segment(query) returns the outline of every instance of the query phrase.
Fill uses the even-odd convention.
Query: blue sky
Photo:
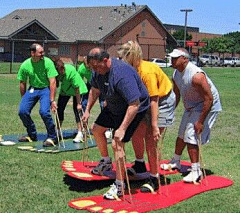
[[[160,21],[164,23],[171,24],[184,25],[185,13],[181,12],[180,13],[180,9],[192,9],[193,11],[188,14],[188,26],[199,27],[201,32],[214,33],[219,34],[223,34],[231,32],[240,31],[240,0],[134,0],[66,0],[0,0],[0,18],[17,9],[49,8],[66,7],[76,7],[99,6],[117,6],[122,4],[126,4],[131,5],[133,1],[138,5],[148,5],[149,7],[160,20]]]

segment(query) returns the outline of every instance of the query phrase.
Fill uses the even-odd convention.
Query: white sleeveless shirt
[[[213,104],[211,110],[211,112],[221,111],[222,109],[219,94],[216,88],[213,83],[204,71],[200,68],[196,66],[193,63],[189,62],[183,72],[180,72],[176,69],[173,74],[173,79],[175,82],[180,91],[181,97],[182,97],[184,106],[187,111],[202,111],[203,107],[203,99],[200,95],[192,85],[192,80],[193,76],[197,73],[204,73],[206,77],[208,83],[211,89],[211,90],[213,97]]]

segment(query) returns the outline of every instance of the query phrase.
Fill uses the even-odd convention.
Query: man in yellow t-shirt
[[[147,89],[150,97],[150,108],[146,114],[145,117],[138,127],[133,136],[132,140],[136,158],[135,163],[132,168],[128,169],[128,175],[134,175],[146,172],[146,168],[144,160],[144,139],[146,144],[146,149],[150,166],[150,177],[147,184],[144,184],[141,188],[141,192],[148,192],[155,191],[159,188],[158,181],[159,176],[158,169],[158,163],[157,142],[160,138],[164,131],[166,127],[172,125],[174,118],[175,99],[175,95],[172,89],[172,84],[170,80],[160,67],[155,64],[154,63],[142,60],[142,52],[141,48],[137,42],[130,41],[121,46],[118,52],[120,58],[132,65],[136,69]]]

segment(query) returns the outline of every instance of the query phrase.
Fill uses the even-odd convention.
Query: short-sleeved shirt
[[[141,60],[140,64],[137,70],[139,74],[149,93],[150,97],[155,96],[163,97],[170,93],[170,92],[172,89],[172,84],[169,78],[168,77],[159,66],[151,62]]]
[[[88,83],[89,82],[91,81],[92,73],[90,69],[86,67],[84,63],[82,63],[79,67],[77,71],[80,75],[82,78],[82,79],[86,79]]]
[[[58,73],[54,65],[54,64],[50,58],[45,57],[38,62],[33,62],[31,58],[26,59],[21,65],[18,72],[17,79],[26,83],[29,78],[29,82],[30,86],[37,88],[44,88],[49,86],[50,82],[49,83],[49,78],[55,77],[59,74]]]
[[[203,73],[206,77],[208,83],[210,87],[212,95],[213,95],[213,104],[211,108],[211,112],[215,112],[223,110],[222,109],[219,94],[214,84],[213,83],[204,71],[200,68],[196,66],[193,63],[189,62],[183,72],[179,72],[178,70],[175,70],[173,74],[173,79],[175,82],[179,90],[182,97],[185,110],[190,111],[202,111],[203,107],[204,100],[201,96],[197,91],[195,87],[193,87],[192,82],[193,76],[198,73]]]
[[[84,94],[88,92],[87,88],[85,83],[79,74],[76,70],[74,66],[70,64],[64,64],[65,72],[65,74],[63,75],[59,75],[59,78],[61,82],[61,85],[60,94],[64,96],[73,96],[76,94],[75,89],[78,88],[79,88],[79,92],[80,94]]]
[[[98,88],[105,98],[107,102],[107,106],[111,113],[116,115],[125,114],[128,107],[131,102],[138,100],[140,101],[140,106],[137,112],[142,112],[148,109],[150,101],[149,96],[147,90],[145,86],[141,80],[136,70],[131,66],[120,60],[113,58],[111,60],[111,67],[109,72],[104,75],[100,75],[99,73],[93,72],[91,83],[93,87]]]

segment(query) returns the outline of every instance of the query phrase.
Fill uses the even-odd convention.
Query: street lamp
[[[194,10],[190,9],[182,9],[179,11],[184,12],[185,12],[185,21],[184,36],[184,49],[186,46],[186,41],[187,27],[187,16],[188,12],[192,12]]]

